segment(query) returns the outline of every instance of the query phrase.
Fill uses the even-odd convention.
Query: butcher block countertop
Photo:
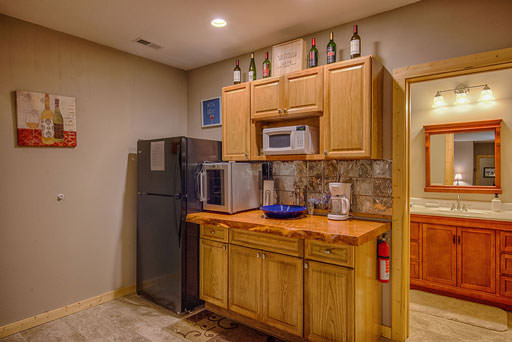
[[[286,237],[318,240],[331,243],[342,243],[357,246],[376,238],[390,229],[390,223],[352,219],[344,221],[337,221],[329,220],[324,216],[308,215],[302,218],[294,219],[274,219],[264,218],[262,210],[253,210],[234,214],[227,214],[208,212],[201,212],[188,214],[186,220],[191,223],[220,225],[226,228],[232,228],[243,229],[255,232],[269,233]]]

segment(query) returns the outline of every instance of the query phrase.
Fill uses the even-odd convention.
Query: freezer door
[[[174,195],[183,193],[184,182],[181,181],[184,177],[184,171],[182,168],[182,153],[184,146],[184,138],[179,137],[175,138],[171,138],[151,140],[138,140],[138,193],[145,194]]]
[[[172,197],[148,195],[138,195],[137,244],[137,292],[174,311],[181,312],[182,308],[182,287],[183,275],[182,271],[183,255],[182,250],[184,245],[181,241],[180,230],[180,225],[185,229],[182,219],[182,200]]]

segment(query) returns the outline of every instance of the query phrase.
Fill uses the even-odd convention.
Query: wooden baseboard
[[[386,338],[391,339],[391,327],[386,326],[382,325],[381,326],[381,336],[382,336]]]
[[[512,329],[512,312],[507,312],[508,320],[508,328],[511,329]]]
[[[136,289],[135,285],[117,289],[74,303],[46,312],[18,321],[0,327],[0,338],[11,335],[24,330],[37,326],[62,317],[81,311],[106,302],[134,293]]]

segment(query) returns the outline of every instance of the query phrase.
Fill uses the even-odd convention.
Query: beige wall
[[[135,283],[135,198],[136,172],[134,154],[137,139],[187,134],[187,93],[185,72],[15,19],[0,15],[0,229],[0,326],[18,320],[114,289]],[[74,148],[24,148],[16,146],[14,92],[18,89],[41,91],[77,97],[78,146]],[[64,201],[56,202],[56,196],[61,193],[65,195]]]
[[[376,55],[389,71],[399,67],[512,46],[512,21],[509,16],[512,11],[512,1],[508,0],[425,0],[411,5],[357,21],[362,41],[362,55]],[[202,129],[200,123],[200,100],[220,96],[222,87],[232,84],[232,73],[235,57],[220,62],[196,69],[188,72],[189,89],[188,136],[205,137],[221,140],[221,128],[212,128]],[[317,45],[319,49],[319,62],[324,65],[326,58],[325,50],[329,31],[333,31],[338,50],[338,58],[348,59],[349,55],[349,43],[353,22],[303,37],[309,45],[312,37],[317,37]],[[384,90],[384,158],[391,158],[391,138],[392,134],[391,109],[391,88],[388,82]],[[261,65],[266,50],[271,51],[271,47],[256,50],[257,79],[261,78]],[[249,55],[240,56],[241,68],[243,72],[243,80],[247,79]]]

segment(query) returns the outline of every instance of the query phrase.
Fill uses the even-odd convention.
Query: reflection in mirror
[[[456,133],[434,134],[430,135],[430,165],[431,185],[464,186],[495,186],[495,130],[488,130],[483,131]]]

